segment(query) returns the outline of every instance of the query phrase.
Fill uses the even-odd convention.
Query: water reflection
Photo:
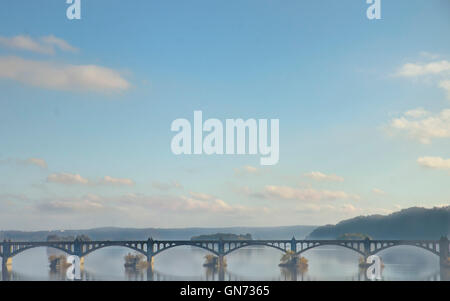
[[[173,248],[156,256],[154,265],[146,269],[125,269],[124,264],[124,257],[130,250],[118,247],[104,248],[86,257],[84,267],[81,272],[82,280],[90,281],[95,280],[157,281],[174,280],[203,280],[207,281],[226,280],[270,280],[293,281],[328,280],[340,280],[361,281],[365,280],[365,270],[358,267],[359,255],[348,250],[331,247],[322,247],[305,252],[302,256],[308,258],[308,268],[303,270],[287,268],[278,266],[282,253],[276,250],[265,248],[244,248],[228,255],[226,268],[203,267],[204,257],[208,253],[203,250],[191,247]],[[399,247],[381,252],[385,266],[382,273],[383,280],[450,280],[450,269],[439,269],[439,259],[428,252],[410,247]],[[65,280],[65,271],[51,271],[49,267],[48,254],[45,248],[38,248],[22,253],[14,258],[11,270],[2,271],[2,280],[43,280],[58,281]]]

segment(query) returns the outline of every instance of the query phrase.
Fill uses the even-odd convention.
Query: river
[[[203,267],[204,257],[207,251],[187,246],[170,249],[154,257],[154,267],[151,272],[143,271],[137,272],[124,269],[124,256],[130,251],[125,248],[117,247],[105,248],[92,253],[87,256],[82,271],[83,280],[145,280],[149,278],[153,280],[258,280],[302,280],[306,281],[323,280],[346,280],[353,281],[364,280],[364,271],[358,268],[359,254],[343,248],[331,246],[323,246],[308,251],[301,255],[308,259],[308,270],[294,272],[279,267],[281,252],[274,249],[263,247],[250,247],[241,249],[226,256],[227,266],[219,277],[219,272]],[[448,271],[440,272],[439,259],[434,255],[424,250],[407,246],[400,246],[382,251],[378,255],[382,258],[384,265],[382,272],[382,280],[448,280]],[[50,272],[46,247],[29,250],[14,257],[12,266],[6,277],[10,280],[65,280],[65,273]]]

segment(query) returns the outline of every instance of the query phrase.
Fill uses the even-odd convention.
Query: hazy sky
[[[270,0],[116,1],[81,1],[81,20],[67,20],[65,0],[45,1],[13,0],[0,3],[0,229],[38,229],[83,228],[101,226],[172,227],[195,226],[252,226],[332,223],[362,214],[387,213],[411,206],[433,207],[450,204],[450,0],[382,0],[382,20],[367,20],[365,0],[331,1]],[[280,122],[280,160],[276,166],[259,166],[259,156],[175,156],[170,149],[172,120],[179,118],[193,119],[193,110],[202,110],[204,118],[278,118]]]

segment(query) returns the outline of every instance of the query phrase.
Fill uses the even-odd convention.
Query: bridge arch
[[[353,251],[363,256],[365,256],[365,253],[361,250],[358,248],[353,246],[353,244],[349,245],[350,244],[346,244],[327,242],[323,242],[325,243],[314,243],[310,246],[305,247],[307,248],[302,248],[301,250],[296,252],[296,254],[300,255],[307,251],[323,246],[335,246],[345,248]]]
[[[14,250],[7,255],[10,259],[24,252],[32,249],[41,248],[51,248],[59,250],[64,252],[65,254],[70,255],[75,255],[75,254],[72,250],[56,245],[36,244],[32,244],[34,245],[28,245]],[[1,257],[5,256],[2,252]]]
[[[433,245],[432,249],[429,245],[431,243],[428,243],[425,245],[419,243],[409,242],[398,242],[393,244],[381,245],[381,247],[375,247],[375,249],[369,253],[372,255],[374,255],[380,252],[388,249],[402,246],[406,246],[419,248],[427,251],[435,255],[440,256],[440,254],[438,250]]]
[[[214,244],[213,242],[211,249],[207,243],[207,245],[191,243],[177,243],[173,244],[168,244],[170,245],[165,244],[164,243],[162,248],[158,248],[157,250],[153,252],[152,256],[155,256],[163,252],[176,247],[185,246],[189,246],[198,248],[203,249],[217,256],[220,256],[220,253],[218,251],[214,250]]]
[[[275,244],[254,242],[250,242],[246,243],[236,243],[232,249],[231,247],[231,243],[229,243],[229,247],[230,246],[228,250],[224,252],[224,256],[229,254],[240,249],[253,246],[262,246],[276,249],[284,253],[288,250],[290,250],[290,248],[283,248],[278,245]]]
[[[83,245],[87,248],[86,249],[85,251],[83,247],[82,253],[82,257],[84,257],[98,250],[111,247],[116,247],[127,248],[135,251],[144,255],[148,255],[144,249],[143,244],[140,248],[136,246],[130,245],[126,243],[104,243],[96,245],[95,243],[94,243],[92,248],[88,248],[89,243]]]

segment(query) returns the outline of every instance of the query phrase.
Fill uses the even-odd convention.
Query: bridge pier
[[[218,247],[219,254],[218,259],[218,271],[219,281],[224,281],[225,279],[225,275],[226,263],[224,254],[225,252],[225,245],[223,240],[221,239],[220,239]]]
[[[154,270],[153,272],[154,266],[154,242],[152,238],[147,239],[146,248],[147,246],[146,251],[147,267],[146,271],[147,275],[147,281],[153,281],[154,279]]]
[[[225,245],[223,240],[221,239],[219,240],[218,249],[218,262],[219,268],[224,268],[226,265],[224,256],[225,252]]]
[[[146,257],[148,265],[148,266],[152,266],[153,268],[154,263],[154,259],[153,255],[147,255]]]
[[[8,281],[9,279],[9,272],[3,259],[2,260],[2,281]]]
[[[2,280],[5,281],[9,280],[10,273],[12,269],[12,258],[10,257],[2,257]]]
[[[153,281],[154,279],[154,257],[152,256],[147,256],[147,268],[146,266],[147,281]]]
[[[153,281],[154,279],[153,266],[151,265],[149,266],[148,266],[146,270],[147,276],[147,281]]]
[[[218,273],[219,281],[224,281],[225,279],[225,268],[222,264],[220,265],[219,266]]]
[[[225,256],[221,255],[219,255],[218,258],[218,264],[219,268],[223,268],[226,267]]]
[[[292,252],[297,253],[297,245],[295,237],[293,236],[290,243],[291,251],[294,251]]]
[[[441,265],[440,272],[440,280],[443,281],[450,281],[450,268],[442,267]]]
[[[441,268],[450,268],[449,253],[449,239],[446,237],[441,237],[440,241],[439,242],[439,246],[440,262]]]
[[[4,277],[12,268],[12,257],[10,256],[11,254],[11,242],[9,241],[4,240],[3,245],[2,264],[2,276]]]
[[[368,263],[367,262],[368,257],[371,255],[371,243],[369,238],[367,236],[362,243],[363,249],[363,257],[364,263]],[[359,250],[361,246],[358,243],[358,248]],[[366,268],[363,269],[366,271]]]
[[[154,262],[154,242],[152,238],[150,238],[147,240],[147,244],[146,255],[148,267],[149,267],[153,268]]]
[[[7,269],[11,269],[12,268],[12,264],[13,260],[12,257],[8,257],[10,258],[6,258],[5,263]]]
[[[363,243],[364,255],[364,259],[366,263],[367,258],[370,256],[371,250],[371,243],[369,238],[367,236]]]

